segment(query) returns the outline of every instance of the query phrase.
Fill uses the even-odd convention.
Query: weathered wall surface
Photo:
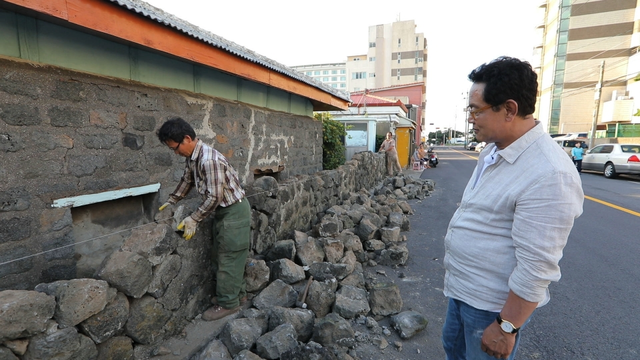
[[[125,230],[151,221],[158,206],[174,188],[181,173],[184,159],[174,154],[158,141],[155,132],[168,116],[180,116],[192,124],[200,138],[222,152],[239,172],[244,185],[254,182],[254,169],[284,169],[279,175],[280,181],[322,170],[322,124],[309,117],[292,115],[188,92],[154,87],[52,67],[0,58],[0,198],[0,289],[31,289],[40,282],[74,278],[78,271],[77,264],[83,264],[83,277],[91,272],[110,251],[117,249],[128,235]],[[53,200],[160,183],[160,192],[138,197],[121,199],[80,208],[51,208]],[[116,232],[105,239],[90,240],[95,237]]]
[[[281,227],[294,227],[286,239],[279,241],[264,255],[247,259],[245,277],[253,306],[251,320],[241,318],[240,322],[269,318],[269,331],[285,322],[297,328],[291,337],[306,342],[314,334],[324,328],[323,321],[342,322],[341,329],[352,329],[347,319],[362,315],[386,316],[399,313],[403,307],[398,285],[365,277],[362,266],[375,266],[376,262],[386,266],[405,265],[409,255],[402,232],[409,230],[410,199],[422,199],[434,189],[432,181],[401,176],[383,179],[383,157],[367,152],[354,155],[356,159],[337,169],[280,183],[269,177],[262,178],[248,188],[254,215],[275,222],[277,217],[267,215],[283,214],[289,205],[300,209],[292,215],[302,221],[280,221]],[[184,338],[183,328],[209,306],[213,288],[210,258],[210,242],[203,227],[191,241],[186,241],[173,231],[170,220],[146,224],[135,229],[119,248],[106,256],[94,278],[82,278],[38,284],[33,290],[0,290],[0,359],[148,359],[163,354],[188,359],[205,358],[194,353],[206,351],[215,334],[197,339],[189,338],[190,349],[166,347],[164,340],[178,334]],[[267,332],[267,326],[258,323],[229,330],[220,339],[234,354],[257,341],[259,354],[261,340],[246,333]],[[335,351],[334,345],[353,347],[353,330],[348,336],[342,331],[340,336],[352,338],[345,343],[337,337],[319,335],[315,340]],[[298,341],[268,340],[280,344],[276,352],[295,351]],[[307,232],[295,231],[295,227],[307,228],[314,223],[318,226]],[[252,245],[255,253],[267,243],[257,242]],[[264,191],[265,185],[276,187],[276,191]],[[254,233],[269,233],[264,229],[254,228]],[[296,302],[302,293],[305,306]],[[325,209],[312,217],[314,210]],[[280,356],[261,354],[272,359]],[[358,187],[373,184],[370,189]],[[269,333],[263,341],[277,333]]]

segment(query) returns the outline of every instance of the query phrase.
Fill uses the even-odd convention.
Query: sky
[[[287,66],[340,62],[346,61],[347,56],[366,54],[368,47],[368,27],[397,21],[414,20],[417,32],[423,32],[428,45],[426,122],[428,130],[433,131],[435,127],[450,127],[460,131],[465,127],[464,108],[467,103],[466,94],[471,85],[467,78],[468,73],[478,66],[502,55],[511,56],[530,61],[536,41],[534,31],[540,19],[538,6],[544,0],[459,0],[455,1],[405,0],[397,3],[380,1],[352,2],[333,0],[312,1],[286,0],[246,0],[224,1],[198,0],[143,0],[150,4],[215,34]]]

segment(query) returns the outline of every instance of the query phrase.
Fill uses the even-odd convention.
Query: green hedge
[[[334,169],[345,163],[345,150],[344,139],[347,134],[344,124],[341,122],[333,120],[330,114],[322,113],[314,113],[314,119],[322,121],[323,125],[323,169],[328,170]]]

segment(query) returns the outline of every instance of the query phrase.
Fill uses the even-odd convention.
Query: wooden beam
[[[132,188],[110,191],[103,192],[95,194],[83,195],[54,200],[51,207],[58,208],[71,206],[72,207],[77,207],[97,203],[118,199],[126,197],[143,195],[148,193],[157,192],[160,187],[159,183],[158,183]]]

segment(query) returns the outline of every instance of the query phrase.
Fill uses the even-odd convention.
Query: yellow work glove
[[[197,222],[194,220],[189,216],[188,216],[181,221],[177,227],[178,230],[183,230],[184,232],[183,236],[186,240],[190,240],[192,238],[196,231],[197,226]]]
[[[161,206],[159,207],[159,211],[161,211],[165,209],[166,208],[172,204],[168,202],[166,202]]]

